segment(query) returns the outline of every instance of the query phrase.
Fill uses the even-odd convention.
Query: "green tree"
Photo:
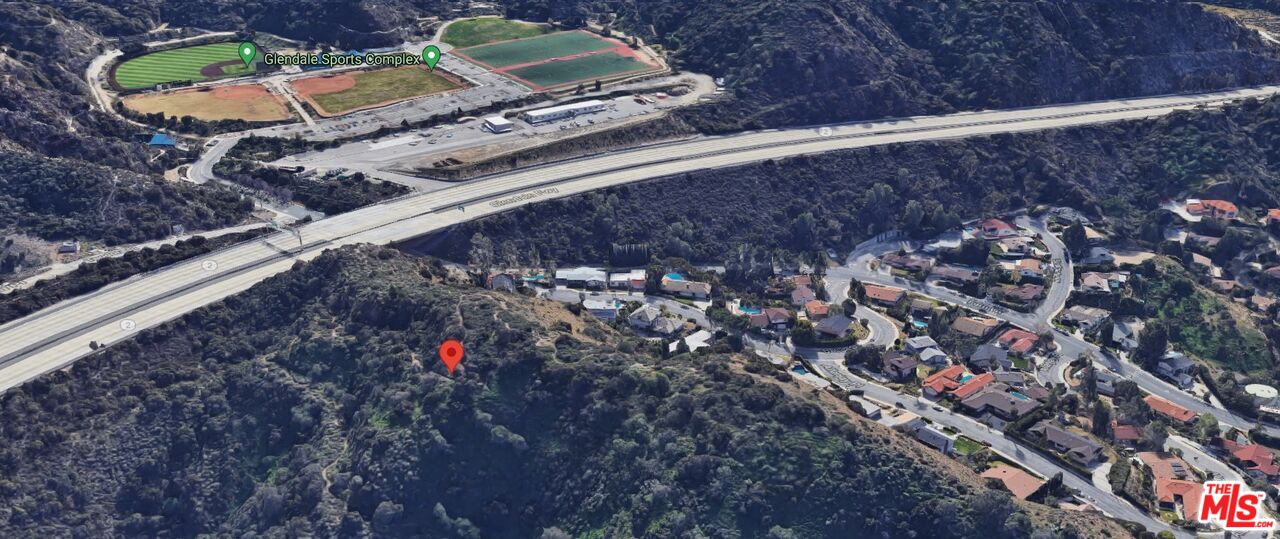
[[[1084,253],[1088,247],[1088,240],[1085,228],[1082,224],[1077,222],[1069,226],[1063,231],[1062,240],[1068,251],[1074,256],[1078,256]]]

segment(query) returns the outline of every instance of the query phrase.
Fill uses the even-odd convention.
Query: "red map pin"
[[[439,354],[442,361],[448,369],[451,376],[457,366],[461,361],[464,354],[464,347],[460,341],[453,339],[448,339],[442,343],[439,349]]]

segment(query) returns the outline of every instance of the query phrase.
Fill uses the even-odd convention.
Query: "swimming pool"
[[[962,384],[967,382],[974,377],[973,376],[972,374],[964,374],[958,381]]]
[[[1011,391],[1010,394],[1016,398],[1026,401],[1030,400],[1030,397],[1026,395],[1016,391]]]
[[[928,323],[924,321],[920,320],[912,320],[911,324],[915,327],[919,329],[928,329]]]
[[[738,309],[741,313],[749,315],[760,314],[762,313],[762,309],[758,307],[739,307]]]
[[[684,279],[683,275],[679,273],[675,272],[671,272],[664,275],[668,280],[679,281],[683,281]]]

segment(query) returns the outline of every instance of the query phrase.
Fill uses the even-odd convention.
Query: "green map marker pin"
[[[439,62],[442,54],[438,46],[432,45],[427,45],[422,52],[422,58],[431,71],[433,70]]]
[[[257,45],[250,41],[246,41],[241,43],[238,48],[238,53],[240,57],[244,62],[247,68],[249,67],[257,54]]]

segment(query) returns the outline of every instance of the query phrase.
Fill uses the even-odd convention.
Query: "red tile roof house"
[[[1274,482],[1280,477],[1280,466],[1274,462],[1275,456],[1269,449],[1257,444],[1251,444],[1243,445],[1231,440],[1219,438],[1219,443],[1226,452],[1231,456],[1231,461],[1244,470],[1251,476],[1258,479],[1263,479]]]
[[[815,299],[805,303],[804,307],[807,317],[811,320],[819,320],[826,317],[829,313],[830,308],[828,304],[819,300]]]
[[[951,396],[958,400],[963,400],[975,394],[986,386],[994,381],[994,375],[991,372],[983,373],[972,378],[959,387],[951,391]]]
[[[1121,425],[1114,421],[1111,425],[1112,440],[1118,445],[1128,448],[1136,448],[1138,442],[1141,438],[1141,431],[1138,427],[1131,425]]]
[[[1236,218],[1238,213],[1238,207],[1233,203],[1229,201],[1213,199],[1197,200],[1199,199],[1188,199],[1186,205],[1187,212],[1192,215],[1203,216],[1207,216],[1214,219],[1227,220],[1231,220]]]
[[[1010,224],[998,219],[990,218],[979,222],[978,229],[984,239],[992,240],[1014,236],[1018,234],[1017,230]]]
[[[1152,410],[1183,424],[1189,423],[1197,418],[1195,413],[1173,403],[1153,395],[1149,395],[1143,399]]]
[[[997,466],[983,472],[980,476],[992,482],[999,482],[1016,497],[1024,500],[1029,496],[1037,491],[1044,482],[1022,470],[1011,466]]]
[[[872,284],[864,284],[865,295],[868,300],[887,306],[896,306],[906,298],[905,290],[899,288],[883,286]]]
[[[1176,511],[1178,504],[1182,505],[1182,517],[1187,520],[1197,520],[1203,485],[1186,479],[1193,477],[1187,472],[1190,468],[1184,460],[1174,455],[1166,453],[1142,452],[1136,456],[1150,468],[1154,481],[1154,491],[1160,508]]]
[[[1038,336],[1027,331],[1015,328],[1011,328],[1002,333],[997,339],[997,342],[1013,353],[1024,355],[1029,353],[1035,349],[1038,343]]]
[[[926,397],[936,398],[940,397],[946,392],[960,387],[959,378],[963,375],[965,371],[963,366],[955,365],[936,372],[925,379],[922,384],[923,391]]]

